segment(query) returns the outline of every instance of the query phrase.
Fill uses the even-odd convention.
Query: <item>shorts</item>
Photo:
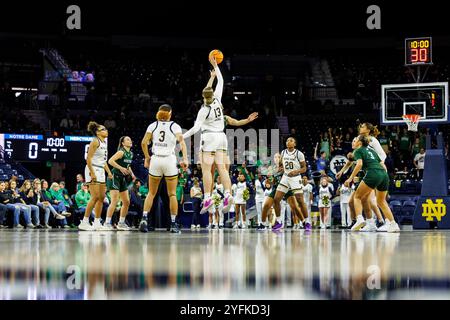
[[[106,183],[106,179],[105,172],[104,168],[102,167],[93,166],[94,172],[96,176],[96,181],[94,182],[91,181],[91,178],[89,169],[87,165],[85,167],[85,177],[86,183],[97,183],[104,184]]]
[[[174,155],[164,156],[152,155],[149,168],[149,175],[153,177],[157,177],[174,178],[178,177],[178,172],[176,156]]]
[[[130,180],[131,176],[125,176],[121,174],[113,173],[113,178],[111,179],[107,179],[107,182],[106,182],[108,190],[116,190],[120,192],[123,192],[128,190],[128,186],[130,185]]]
[[[370,169],[372,170],[367,170],[366,174],[363,179],[364,183],[369,187],[373,189],[376,189],[383,192],[384,191],[388,191],[389,185],[389,177],[387,173],[384,169]]]
[[[294,193],[290,190],[288,190],[285,194],[283,198],[285,200],[287,200],[289,197],[294,196]],[[273,199],[274,199],[275,195],[276,192],[278,188],[276,188],[274,187],[270,194],[267,196],[269,197]]]
[[[293,194],[303,193],[302,188],[302,180],[301,175],[300,175],[293,177],[288,177],[287,175],[283,175],[281,180],[276,190],[286,193],[291,190]]]
[[[228,148],[228,143],[226,134],[223,132],[203,132],[201,136],[201,151],[204,152],[213,152],[220,151],[227,152]]]

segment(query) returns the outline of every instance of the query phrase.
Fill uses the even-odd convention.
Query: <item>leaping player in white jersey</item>
[[[94,137],[89,146],[88,152],[86,160],[85,175],[86,183],[88,183],[91,197],[86,207],[84,217],[78,227],[79,230],[86,231],[91,231],[100,230],[102,227],[100,220],[104,200],[106,191],[106,183],[105,170],[106,170],[111,180],[113,176],[107,163],[108,157],[108,152],[106,140],[108,136],[108,131],[104,126],[92,121],[88,125],[88,131],[91,132]],[[91,226],[89,222],[89,217],[95,207],[95,217],[94,224]]]
[[[223,212],[227,213],[233,203],[233,199],[231,195],[231,182],[229,173],[226,167],[227,161],[227,151],[228,147],[227,138],[224,130],[225,122],[221,100],[223,91],[224,80],[220,70],[213,56],[209,60],[214,68],[207,86],[203,90],[202,94],[204,102],[198,113],[194,126],[183,135],[184,139],[189,137],[201,130],[201,163],[203,179],[204,193],[204,200],[202,209],[200,213],[205,213],[213,205],[213,201],[211,197],[212,187],[212,178],[211,167],[215,163],[219,173],[224,189]],[[212,87],[215,76],[218,81],[214,91]]]
[[[181,148],[183,159],[180,165],[184,171],[188,166],[187,149],[183,138],[181,126],[170,120],[172,113],[172,109],[169,105],[165,104],[160,106],[156,116],[157,120],[148,126],[146,133],[141,143],[141,147],[145,157],[144,167],[149,169],[149,192],[144,202],[143,217],[139,227],[141,232],[148,232],[147,219],[148,213],[151,209],[162,177],[166,180],[168,194],[170,202],[171,224],[170,232],[175,233],[180,233],[179,227],[176,221],[176,217],[178,213],[178,204],[176,196],[176,189],[178,182],[178,177],[177,158],[175,153],[176,143],[178,142]],[[148,145],[152,141],[152,157],[149,156]]]

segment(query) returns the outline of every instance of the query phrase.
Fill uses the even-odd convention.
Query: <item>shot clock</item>
[[[93,138],[88,136],[70,136],[60,137],[46,136],[39,134],[11,134],[0,134],[0,147],[3,151],[6,158],[22,161],[50,161],[73,162],[82,162],[86,159],[89,145]]]
[[[428,65],[433,64],[432,59],[432,37],[423,37],[421,38],[409,38],[405,39],[405,65]]]

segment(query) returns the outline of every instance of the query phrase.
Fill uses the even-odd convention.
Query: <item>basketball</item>
[[[212,50],[209,54],[209,58],[210,58],[214,57],[218,65],[219,64],[223,61],[224,56],[223,55],[223,54],[220,50],[216,49],[214,50]]]

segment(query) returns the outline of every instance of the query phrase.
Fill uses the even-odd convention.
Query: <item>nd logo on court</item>
[[[447,205],[443,204],[443,199],[436,199],[436,200],[435,204],[431,199],[427,199],[425,203],[422,203],[422,210],[423,208],[422,217],[426,217],[426,221],[434,221],[435,217],[437,221],[441,221],[441,218],[446,215],[446,206]]]

